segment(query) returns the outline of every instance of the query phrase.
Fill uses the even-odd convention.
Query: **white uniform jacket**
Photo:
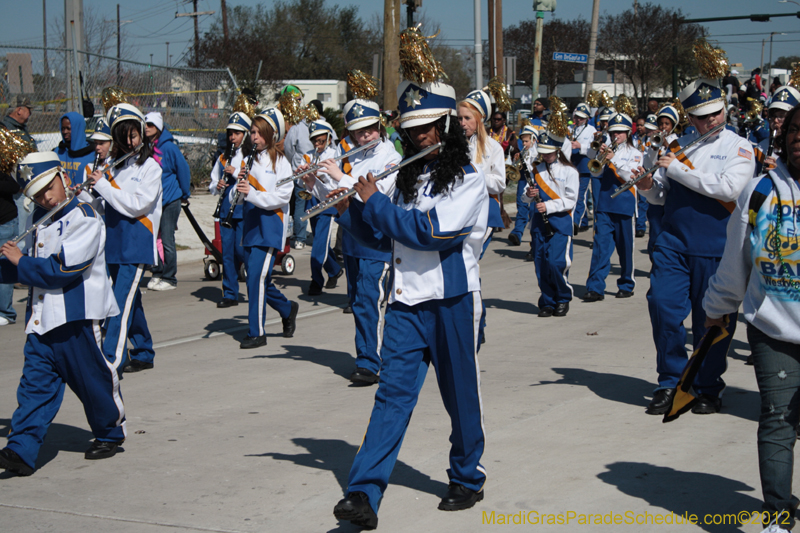
[[[477,163],[477,147],[478,137],[475,133],[469,140],[470,160],[483,171],[485,177],[487,189],[489,194],[496,195],[501,194],[505,189],[506,185],[505,162],[502,146],[495,140],[487,136],[482,161]]]
[[[552,198],[544,201],[547,214],[551,214],[563,212],[570,212],[575,206],[578,198],[580,181],[578,171],[572,166],[563,164],[557,160],[548,168],[544,163],[540,163],[536,169],[530,173],[539,187],[542,200],[546,197]],[[523,199],[524,203],[531,203],[534,199],[526,195],[531,185],[525,185]]]
[[[358,153],[353,156],[340,161],[339,166],[345,174],[338,183],[332,179],[323,184],[318,179],[314,192],[315,196],[324,198],[327,193],[339,187],[351,188],[357,182],[359,177],[364,176],[371,172],[374,176],[398,164],[402,158],[395,148],[392,142],[384,140],[375,147]],[[389,197],[393,197],[395,189],[395,184],[397,173],[393,172],[377,183],[378,191]],[[348,135],[337,147],[336,156],[344,154],[357,146]],[[359,195],[353,197],[361,201]]]

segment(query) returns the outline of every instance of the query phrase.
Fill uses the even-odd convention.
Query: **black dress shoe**
[[[710,414],[719,413],[721,409],[721,398],[714,396],[705,394],[701,394],[698,398],[696,403],[692,406],[691,412],[695,414]]]
[[[646,413],[652,415],[662,415],[668,412],[672,405],[672,401],[675,394],[676,389],[672,388],[670,389],[661,389],[655,392],[652,400],[646,409]]]
[[[578,234],[580,231],[579,225],[575,224],[573,226],[573,235],[578,235]]]
[[[751,352],[751,354],[748,355],[744,364],[749,366],[753,366],[754,364],[754,357]]]
[[[240,349],[250,349],[268,345],[267,344],[266,335],[256,337],[246,336],[240,343]]]
[[[473,507],[476,503],[484,498],[483,491],[477,492],[467,488],[460,484],[451,481],[447,492],[438,505],[438,510],[454,511],[467,509]]]
[[[365,385],[371,385],[379,382],[379,376],[368,369],[357,367],[349,377],[350,381],[356,384]]]
[[[631,291],[618,290],[618,291],[615,295],[616,298],[629,298],[633,296],[635,292]]]
[[[96,460],[109,458],[114,456],[117,452],[120,442],[103,442],[95,440],[90,447],[85,453],[85,459],[90,460]]]
[[[553,315],[554,309],[551,307],[543,307],[539,309],[538,317],[552,317]]]
[[[346,314],[352,314],[353,312],[351,305],[347,305],[343,310],[343,313]]]
[[[605,300],[604,299],[604,294],[601,294],[594,291],[590,291],[585,294],[583,298],[584,302],[590,302],[588,303]]]
[[[558,303],[554,311],[553,312],[553,316],[558,317],[562,317],[566,316],[569,310],[569,302],[562,303]]]
[[[534,261],[533,254],[532,252],[528,252],[525,257],[525,261],[528,262],[532,262]]]
[[[579,232],[582,233],[588,231],[589,231],[590,227],[587,225],[588,226],[583,226],[579,228]]]
[[[19,457],[17,453],[8,448],[3,448],[0,452],[0,468],[21,476],[31,476],[35,470],[29,466]]]
[[[282,319],[283,331],[283,337],[288,338],[292,338],[296,328],[296,318],[298,313],[299,307],[299,303],[292,301],[291,304],[291,309],[289,317]]]
[[[322,286],[317,283],[317,282],[312,280],[308,290],[307,293],[308,296],[314,296],[321,295],[323,291]]]
[[[123,367],[123,373],[131,373],[140,372],[140,371],[154,368],[154,364],[149,362],[143,362],[135,359],[131,359],[129,363]]]
[[[326,289],[333,289],[337,287],[338,281],[345,273],[345,269],[340,267],[340,271],[334,276],[329,278],[326,283],[325,286]]]
[[[513,233],[511,233],[508,238],[510,246],[520,246],[521,242],[520,237]]]
[[[334,509],[334,515],[337,519],[349,521],[356,525],[369,530],[376,529],[378,522],[378,517],[370,505],[367,495],[361,491],[347,494],[347,497],[339,501]]]
[[[646,231],[644,230],[637,230],[635,233],[636,238],[641,238],[645,236]]]
[[[232,299],[224,298],[219,302],[217,304],[217,308],[227,308],[235,306],[238,306],[238,301]]]

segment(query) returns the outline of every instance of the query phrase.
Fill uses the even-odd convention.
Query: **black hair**
[[[314,106],[320,116],[322,116],[323,112],[323,107],[322,103],[318,100],[316,99],[310,101],[310,104]]]
[[[774,147],[776,151],[780,148],[780,157],[787,166],[789,166],[788,157],[788,151],[786,148],[786,144],[789,127],[794,117],[800,109],[800,105],[797,105],[788,112],[784,120],[781,136],[776,139]]]
[[[443,146],[439,150],[439,154],[433,165],[430,178],[433,183],[431,195],[436,195],[445,191],[454,185],[458,179],[463,179],[463,167],[470,164],[469,146],[463,130],[458,124],[453,116],[451,117],[449,130],[445,133],[446,117],[441,117],[434,123]],[[399,170],[396,185],[406,203],[410,203],[417,198],[417,179],[422,173],[427,162],[423,158],[407,165]],[[420,152],[407,135],[402,135],[402,144],[405,157],[410,157]]]
[[[504,122],[507,121],[507,117],[506,113],[500,111],[496,108],[494,108],[490,116],[492,119],[496,115],[500,115],[502,118]]]
[[[125,120],[115,125],[111,131],[113,143],[111,157],[115,159],[134,150],[129,144],[129,140],[130,132],[134,130],[140,135],[142,145],[136,162],[137,166],[142,166],[148,158],[152,157],[154,153],[152,144],[143,134],[141,123],[137,120]]]

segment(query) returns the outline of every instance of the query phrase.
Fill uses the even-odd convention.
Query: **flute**
[[[357,147],[345,153],[331,159],[331,161],[336,162],[361,152],[377,146],[381,141],[381,139],[376,139],[362,146]],[[322,166],[313,163],[308,169],[300,173],[280,180],[276,183],[276,187],[279,187],[284,184],[301,178],[308,174],[317,172]]]
[[[306,214],[301,219],[303,222],[321,213],[345,199],[356,194],[355,188],[353,187],[321,203],[306,211]],[[427,155],[441,147],[442,142],[435,144],[412,156],[403,160],[395,166],[378,174],[374,179],[379,181],[387,177],[410,163]]]

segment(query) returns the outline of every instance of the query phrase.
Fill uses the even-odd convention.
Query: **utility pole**
[[[542,43],[543,23],[544,13],[541,11],[536,11],[535,37],[534,56],[534,63],[532,85],[532,99],[531,104],[533,110],[533,102],[540,96],[538,92],[540,83],[541,66],[542,56]]]
[[[596,56],[597,41],[597,37],[599,22],[599,16],[600,0],[593,0],[593,6],[591,23],[589,48],[588,57],[586,77],[586,85],[584,97],[586,99],[589,93],[593,88]]]
[[[120,21],[120,6],[118,3],[117,6],[117,60],[116,81],[116,84],[119,85],[121,76],[120,69],[121,45],[121,34],[120,30],[121,26]]]
[[[483,62],[482,37],[481,32],[481,0],[474,0],[474,27],[475,25],[474,36],[475,67],[476,75],[476,89],[481,89],[483,86],[483,78],[482,74]]]
[[[492,77],[498,76],[503,77],[503,50],[502,17],[502,0],[488,0],[488,18],[489,36],[490,58],[490,71],[489,76]]]
[[[43,4],[43,41],[44,47],[43,64],[45,87],[45,100],[49,100],[50,98],[49,82],[50,76],[50,72],[48,64],[47,45],[46,0],[42,0]]]
[[[221,8],[221,13],[223,33],[224,43],[226,50],[228,45],[229,37],[228,24],[227,19],[227,15],[226,0],[220,0]]]
[[[65,43],[63,47],[72,49],[72,54],[65,54],[65,64],[67,68],[68,81],[67,85],[68,93],[68,111],[82,112],[82,104],[80,96],[80,59],[77,51],[83,48],[84,44],[83,33],[83,0],[64,0]]]
[[[399,29],[401,13],[401,0],[384,0],[384,33],[383,76],[383,109],[388,110],[393,110],[397,108],[397,88],[399,84]]]
[[[195,68],[198,68],[199,64],[198,56],[199,36],[199,18],[196,14],[194,17],[194,46],[195,50],[194,57],[195,58],[194,65]],[[197,14],[197,0],[193,0],[193,11]]]

